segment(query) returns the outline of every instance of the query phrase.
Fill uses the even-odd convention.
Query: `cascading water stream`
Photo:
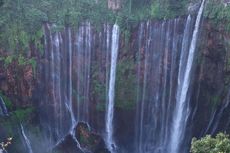
[[[71,131],[73,131],[73,129],[76,124],[76,120],[73,112],[73,108],[72,93],[72,47],[71,32],[70,27],[68,30],[68,43],[69,41],[68,47],[69,55],[68,53],[69,57],[69,80],[68,78],[69,82],[69,86],[68,84],[69,87],[68,91],[69,95],[68,100],[68,105],[67,103],[70,112],[71,122]]]
[[[227,110],[228,106],[229,108],[230,100],[230,89],[229,87],[228,92],[226,96],[226,100],[225,98],[224,102],[219,110],[217,108],[212,114],[207,127],[204,133],[202,134],[206,135],[204,134],[209,134],[214,135],[217,130],[218,126],[222,116],[223,116],[224,111]],[[230,119],[226,125],[228,125],[225,127],[229,127]]]
[[[24,128],[22,124],[20,124],[21,128],[22,135],[24,139],[26,146],[27,150],[28,148],[28,153],[33,153],[33,150],[32,149],[30,140],[28,138],[25,133]]]
[[[60,46],[62,43],[61,36],[60,32],[57,32],[51,40],[54,39],[53,42],[52,48],[53,48],[51,53],[52,61],[51,59],[52,63],[51,66],[52,66],[51,70],[52,74],[52,82],[53,98],[55,101],[55,113],[60,114],[62,114],[61,103],[61,68],[60,70],[61,64],[61,58],[60,51],[61,47]],[[55,122],[55,127],[56,135],[60,138],[62,134],[61,135],[62,125],[61,119],[60,119]]]
[[[68,87],[69,87],[68,89],[69,97],[67,106],[70,112],[71,122],[71,126],[70,133],[77,144],[78,147],[81,151],[82,149],[75,135],[75,127],[77,123],[74,115],[73,108],[72,91],[73,90],[72,83],[72,48],[71,31],[69,27],[68,32],[68,49],[69,53],[68,51],[69,59],[69,83]]]
[[[89,103],[90,91],[89,93],[90,87],[90,78],[91,62],[91,58],[92,46],[91,48],[92,42],[92,33],[91,26],[90,22],[85,22],[84,24],[79,27],[79,31],[76,35],[75,45],[77,50],[76,52],[77,70],[76,69],[77,76],[76,74],[77,82],[76,86],[77,102],[78,106],[77,111],[77,120],[80,121],[88,122],[89,120]]]
[[[138,104],[141,98],[140,93],[140,84],[141,80],[140,82],[141,68],[141,56],[140,56],[142,47],[141,44],[143,36],[144,29],[144,25],[142,22],[139,28],[139,32],[138,37],[139,35],[138,42],[138,61],[137,78],[137,82],[138,86],[137,91],[137,104]],[[140,153],[141,147],[139,147],[141,142],[141,139],[138,137],[142,137],[138,135],[142,133],[141,131],[140,133],[141,128],[137,128],[136,131],[135,135],[136,139],[136,140],[135,144],[136,143],[137,148],[136,151],[137,149]],[[143,110],[138,108],[140,107],[140,105],[137,105],[137,108],[136,108],[138,112],[136,114],[136,124],[138,127],[139,121],[141,118],[142,120],[142,115],[141,115]]]
[[[81,149],[80,145],[75,135],[75,127],[77,123],[74,114],[73,110],[72,91],[73,90],[72,83],[72,50],[71,31],[69,27],[66,31],[66,33],[68,41],[67,48],[66,48],[68,52],[67,53],[68,62],[65,66],[69,67],[68,68],[66,72],[68,72],[66,77],[67,79],[67,83],[66,87],[68,87],[67,89],[67,93],[64,100],[64,105],[63,105],[62,100],[63,100],[62,95],[61,74],[62,70],[61,59],[62,59],[61,54],[61,49],[63,49],[63,45],[65,46],[60,32],[55,33],[54,36],[51,34],[49,24],[48,26],[50,46],[50,59],[51,57],[50,65],[51,75],[50,79],[52,91],[52,99],[54,103],[54,108],[55,114],[59,114],[58,119],[54,120],[55,126],[55,132],[58,137],[58,142],[53,146],[56,146],[61,143],[64,139],[63,137],[67,133],[63,133],[62,124],[66,121],[63,121],[63,112],[65,112],[62,107],[63,106],[65,106],[70,115],[70,125],[69,132],[77,144],[78,148]],[[47,42],[46,40],[46,45],[48,45]]]
[[[116,73],[117,59],[118,55],[119,37],[119,28],[117,24],[113,25],[112,38],[111,57],[111,62],[110,73],[109,88],[108,99],[106,115],[106,140],[107,146],[112,153],[115,151],[115,145],[116,147],[113,137],[113,125],[114,107],[114,101],[115,87]]]
[[[48,84],[45,88],[48,94],[43,106],[48,108],[45,118],[50,113],[49,108],[52,108],[53,112],[50,116],[47,124],[44,122],[51,135],[55,135],[55,140],[60,139],[59,135],[63,138],[66,134],[70,134],[80,147],[75,135],[75,129],[77,122],[81,121],[86,122],[99,133],[102,133],[103,125],[99,117],[104,117],[104,101],[106,101],[106,110],[105,115],[106,127],[105,125],[106,134],[105,138],[107,146],[112,153],[116,152],[115,147],[113,118],[114,114],[114,98],[119,39],[119,27],[115,24],[113,27],[105,24],[102,32],[97,33],[89,22],[83,22],[76,32],[75,29],[67,28],[62,32],[51,33],[49,28],[45,38],[46,49],[45,56],[48,68],[44,68],[48,74],[44,74],[47,79]],[[135,66],[137,75],[136,79],[138,84],[136,101],[137,105],[136,123],[137,125],[135,140],[135,153],[153,153],[151,152],[163,153],[170,152],[173,134],[170,130],[173,124],[182,123],[181,131],[175,135],[179,137],[175,146],[180,150],[180,143],[184,134],[184,129],[186,125],[186,119],[189,113],[187,102],[182,111],[178,109],[185,105],[179,105],[179,101],[183,101],[182,94],[185,95],[184,101],[186,101],[189,85],[186,80],[190,81],[190,76],[193,58],[189,52],[194,52],[195,48],[191,43],[190,47],[191,37],[197,28],[193,31],[194,18],[189,16],[187,20],[181,17],[174,19],[155,22],[142,22],[140,25],[137,43],[138,48],[133,49],[132,57],[135,54],[134,62],[138,61]],[[124,146],[118,143],[116,144],[120,146],[120,150]],[[181,119],[181,112],[185,118]],[[117,136],[116,140],[121,140]],[[193,44],[195,39],[193,35]],[[99,111],[93,109],[101,109]]]
[[[3,114],[1,115],[8,116],[8,111],[5,103],[2,97],[0,95],[0,115]]]
[[[189,105],[188,103],[190,98],[189,90],[191,77],[193,76],[192,72],[193,60],[194,59],[199,27],[204,6],[204,1],[202,1],[197,17],[194,23],[194,18],[189,15],[186,19],[180,18],[158,22],[153,22],[149,21],[143,24],[140,24],[138,40],[137,65],[137,76],[138,87],[136,119],[135,153],[177,153],[186,152],[187,148],[187,145],[182,145],[184,139],[189,140],[189,138],[185,138],[185,133],[188,119],[190,114]],[[193,24],[195,23],[195,27],[193,31]]]
[[[0,148],[0,153],[9,153],[7,151]]]
[[[178,30],[184,21],[185,20],[179,19],[172,20],[156,23],[149,21],[143,25],[140,26],[138,54],[138,68],[137,66],[139,88],[137,102],[137,114],[136,125],[137,123],[135,141],[136,145],[135,152],[138,153],[150,153],[154,152],[165,153],[166,151],[168,136],[168,132],[170,128],[171,117],[171,105],[173,105],[174,87],[175,87],[174,80],[177,75],[176,71],[177,65],[177,60],[178,52],[181,41],[180,42],[181,35],[178,34]],[[145,41],[140,41],[141,38]]]
[[[90,22],[87,22],[86,35],[86,50],[85,57],[86,55],[85,68],[85,82],[86,82],[85,84],[86,88],[84,94],[85,99],[84,103],[84,107],[85,113],[84,111],[85,116],[84,120],[87,122],[89,122],[89,99],[90,93],[89,95],[90,85],[90,76],[91,60],[91,47],[92,39],[91,30],[91,26]]]
[[[197,17],[195,25],[195,29],[194,29],[190,47],[189,49],[189,53],[188,58],[186,65],[184,76],[180,77],[180,72],[181,68],[180,67],[178,81],[177,97],[177,101],[173,119],[173,123],[172,132],[169,143],[169,151],[172,153],[178,153],[181,141],[183,140],[183,137],[185,133],[186,121],[189,114],[189,106],[190,105],[186,104],[186,100],[190,83],[191,79],[191,73],[195,52],[197,41],[198,33],[205,2],[205,0],[203,0],[200,7]],[[189,15],[188,20],[190,20],[190,16]],[[182,62],[180,65],[181,66]],[[185,64],[184,62],[183,65]]]

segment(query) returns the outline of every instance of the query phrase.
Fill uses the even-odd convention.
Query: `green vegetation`
[[[6,96],[0,91],[0,95],[3,99],[8,110],[11,111],[13,109],[13,105],[10,99]]]
[[[158,1],[154,1],[151,6],[151,16],[152,18],[161,19],[175,18],[175,17],[186,14],[186,6],[188,3],[188,1],[186,0],[177,1],[175,0],[167,0],[169,1],[164,1],[161,3]]]
[[[140,22],[140,21],[153,20],[168,19],[173,18],[187,14],[186,7],[190,1],[186,0],[182,0],[180,1],[174,0],[129,0],[124,0],[122,9],[118,11],[115,15],[116,20],[119,25],[121,29],[122,33],[127,32],[127,30],[130,31],[130,26],[134,26]]]
[[[218,95],[212,95],[211,98],[211,104],[213,108],[216,108],[220,102],[221,100],[220,96]]]
[[[32,42],[40,51],[42,50],[41,39],[43,34],[42,25],[45,22],[53,23],[57,26],[52,30],[60,30],[66,25],[74,26],[78,25],[81,21],[90,20],[92,24],[97,25],[102,23],[106,21],[109,22],[112,17],[113,12],[107,9],[105,0],[101,1],[97,4],[96,4],[95,0],[63,0],[59,1],[53,0],[43,0],[37,1],[19,0],[15,1],[13,0],[4,0],[0,8],[0,45],[3,49],[13,51],[17,54],[25,54],[29,50],[29,46]]]
[[[17,61],[18,61],[19,66],[31,65],[34,73],[35,75],[36,65],[36,60],[33,58],[28,59],[23,56],[22,55],[21,53],[18,57]]]
[[[209,0],[207,4],[207,7],[206,7],[204,15],[209,19],[213,22],[212,23],[219,27],[220,26],[224,27],[226,29],[224,30],[230,31],[230,6],[225,6],[224,4],[217,0]]]
[[[82,136],[84,135],[80,135],[80,142],[83,144],[88,146],[88,147],[92,149],[98,146],[95,146],[95,142],[98,140],[92,135],[89,136],[91,137],[87,137],[89,138]]]
[[[104,83],[100,83],[97,79],[93,79],[93,95],[97,98],[98,104],[97,102],[96,109],[99,111],[105,111],[106,107],[105,102],[106,104],[106,87]]]
[[[162,19],[175,18],[175,17],[187,14],[187,7],[190,0],[140,0],[123,0],[121,9],[117,11],[112,11],[107,8],[107,0],[101,0],[97,2],[94,0],[47,0],[34,1],[22,0],[2,0],[0,4],[0,48],[9,51],[13,51],[17,54],[21,54],[25,55],[29,49],[29,45],[33,43],[39,51],[43,52],[43,47],[41,41],[43,34],[42,24],[47,22],[55,24],[53,31],[62,30],[67,25],[75,27],[83,21],[89,21],[98,29],[104,23],[112,23],[117,22],[120,26],[122,30],[129,30],[130,25],[134,25],[141,21],[151,19]],[[212,20],[217,24],[223,23],[228,23],[226,27],[230,31],[230,7],[225,7],[223,3],[221,3],[217,0],[209,0],[207,3],[207,7],[205,12],[205,16]]]
[[[104,73],[99,71],[99,66],[97,62],[96,62],[92,64],[92,89],[91,94],[92,94],[94,98],[93,99],[98,102],[97,103],[96,107],[97,111],[105,111],[106,105],[105,107],[106,99],[106,94],[107,96],[106,89],[106,84],[104,80],[99,78],[101,73]]]
[[[3,61],[5,67],[7,67],[14,61],[15,57],[14,55],[10,55],[6,57],[0,57],[0,61]]]
[[[40,51],[44,50],[41,44],[41,40],[43,33],[42,24],[46,22],[56,24],[54,31],[63,29],[65,25],[73,26],[75,27],[83,21],[90,21],[94,26],[99,27],[105,22],[113,24],[116,20],[121,27],[125,27],[130,25],[130,23],[137,23],[142,20],[153,19],[172,18],[186,13],[185,9],[188,2],[188,0],[177,1],[175,0],[165,0],[161,1],[157,0],[126,0],[122,1],[122,8],[118,11],[112,11],[107,8],[107,0],[101,0],[97,2],[93,0],[42,0],[38,1],[18,0],[17,1],[11,0],[2,0],[0,7],[0,45],[2,49],[9,51],[13,51],[17,54],[25,54],[29,50],[29,46],[32,42]]]
[[[30,120],[33,116],[34,112],[34,108],[30,107],[26,107],[28,108],[15,108],[15,109],[10,111],[10,116],[7,118],[0,118],[1,124],[5,126],[3,127],[7,127],[7,125],[11,126],[13,120],[14,124],[15,123],[27,122],[30,121]],[[9,129],[11,128],[6,128]]]
[[[17,129],[20,123],[29,123],[34,116],[34,109],[30,107],[26,108],[16,108],[8,113],[11,115],[8,117],[0,117],[0,121],[2,130],[4,130],[1,132],[8,136],[13,137],[14,137],[14,144],[13,146],[17,145],[20,141],[19,137],[15,135],[19,134],[16,132],[15,134],[15,129]],[[5,128],[2,128],[3,127]]]
[[[7,152],[16,153],[21,153],[25,152],[24,148],[20,146],[22,146],[21,132],[20,128],[20,124],[23,124],[27,131],[29,128],[29,133],[33,135],[38,141],[39,142],[41,142],[45,139],[42,139],[41,135],[41,131],[39,127],[30,122],[28,122],[34,116],[31,114],[24,119],[23,120],[27,122],[24,122],[23,122],[16,117],[15,118],[15,113],[10,113],[10,116],[6,118],[0,118],[0,122],[1,124],[0,126],[1,130],[0,139],[3,140],[6,138],[5,144],[8,140],[12,140],[12,142],[9,147],[6,148]],[[1,146],[1,142],[0,144]]]
[[[18,129],[21,122],[22,123],[29,123],[29,121],[31,126],[32,126],[30,121],[33,117],[34,110],[31,108],[27,108],[21,109],[23,108],[19,108],[15,110],[10,112],[10,116],[8,117],[1,117],[0,120],[1,126],[1,134],[0,136],[4,136],[2,137],[8,136],[13,138],[12,145],[8,148],[7,149],[8,152],[24,152],[21,147],[21,145],[20,132],[15,132],[15,129]],[[32,127],[32,131],[36,134],[34,131],[37,130],[37,127]],[[37,135],[38,137],[38,134]]]
[[[26,122],[28,119],[29,118],[31,117],[33,112],[34,112],[34,109],[32,108],[27,108],[23,109],[17,109],[17,110],[13,112],[13,116],[12,117],[16,120],[20,122]]]
[[[0,61],[3,61],[4,65],[5,69],[6,68],[11,64],[14,62],[17,62],[18,65],[21,66],[31,65],[34,73],[35,75],[35,71],[36,69],[37,63],[35,59],[36,58],[27,58],[21,54],[17,55],[17,56],[14,54],[10,55],[9,55],[5,57],[0,57]]]
[[[15,121],[15,123],[26,121],[28,121],[29,118],[33,117],[34,109],[35,108],[29,107],[23,108],[14,106],[10,99],[6,96],[0,91],[0,95],[3,99],[10,114],[9,118],[0,118],[0,122],[3,124],[10,125],[11,123],[9,122],[14,121]]]
[[[223,134],[224,133],[220,133],[214,138],[213,138],[209,135],[208,135],[205,137],[198,140],[195,138],[193,138],[192,143],[191,149],[191,153],[229,153],[230,151],[230,142],[229,135]]]
[[[121,61],[120,61],[117,66],[116,83],[116,88],[115,95],[116,93],[115,100],[115,107],[121,108],[124,109],[132,109],[135,107],[136,97],[136,85],[135,75],[133,74],[134,64],[131,59],[126,59]]]
[[[105,111],[106,109],[106,107],[105,103],[99,102],[96,106],[96,110],[99,111]]]

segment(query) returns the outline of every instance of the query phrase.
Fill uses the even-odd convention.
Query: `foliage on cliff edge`
[[[191,153],[229,153],[230,151],[230,142],[229,135],[227,135],[223,133],[219,133],[215,138],[213,138],[209,135],[205,136],[205,137],[198,140],[195,138],[193,138],[192,143],[191,149]]]

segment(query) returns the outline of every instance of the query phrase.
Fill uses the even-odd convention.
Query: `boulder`
[[[90,152],[95,153],[110,153],[108,149],[106,147],[105,142],[101,136],[91,131],[90,128],[87,123],[80,122],[76,127],[75,135],[81,146],[83,148],[90,151]]]
[[[56,152],[67,153],[83,153],[79,147],[78,149],[78,145],[77,143],[72,136],[73,135],[68,134],[63,140],[61,140],[53,150],[54,153]]]
[[[79,122],[74,129],[74,135],[69,134],[65,136],[65,138],[59,142],[57,146],[54,148],[54,152],[56,151],[64,153],[110,153],[110,152],[106,147],[105,142],[101,136],[100,135],[93,132],[91,130],[87,123]],[[80,149],[78,146],[80,143]]]

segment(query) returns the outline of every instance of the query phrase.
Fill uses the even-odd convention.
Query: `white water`
[[[230,89],[229,87],[229,91],[220,110],[218,112],[217,108],[212,115],[208,125],[205,132],[204,131],[204,135],[207,134],[209,134],[214,135],[217,130],[220,120],[223,115],[224,111],[226,110],[230,103]],[[227,125],[229,124],[228,122]]]
[[[144,68],[145,69],[144,73],[144,77],[143,94],[141,99],[142,103],[141,104],[141,109],[142,107],[140,114],[140,136],[138,150],[139,152],[143,152],[143,131],[144,127],[143,129],[144,115],[144,102],[146,98],[146,93],[147,77],[147,73],[149,70],[149,64],[148,66],[149,58],[150,44],[151,38],[149,34],[149,37],[146,42],[146,56],[144,64],[145,65]],[[150,31],[149,33],[151,33],[150,26],[149,28],[150,22],[148,22],[147,24],[147,28],[148,26]]]
[[[71,117],[71,126],[70,133],[77,144],[79,149],[82,150],[78,141],[75,136],[75,127],[77,123],[74,115],[73,108],[72,93],[72,46],[71,35],[71,31],[69,28],[68,31],[69,47],[68,45],[69,49],[69,92],[68,90],[69,94],[69,109]]]
[[[106,118],[106,141],[108,149],[113,153],[116,145],[115,144],[113,138],[113,125],[114,107],[114,102],[115,86],[116,74],[117,58],[118,54],[119,38],[119,29],[118,25],[115,24],[113,27],[112,36],[112,46],[111,51],[112,49],[111,58],[110,77],[109,86],[108,101],[107,105]]]
[[[72,93],[72,46],[71,35],[71,31],[72,30],[68,29],[68,33],[69,45],[68,44],[69,50],[69,92],[68,90],[69,96],[69,109],[71,117],[71,124],[72,130],[73,128],[76,124],[76,120],[73,112],[73,108]]]
[[[53,100],[55,100],[55,110],[57,114],[62,114],[61,97],[61,58],[60,51],[61,53],[60,46],[62,42],[61,37],[61,36],[60,32],[56,33],[55,32],[54,39],[52,53],[51,52],[52,58],[52,75],[53,93]],[[61,133],[62,126],[61,119],[60,119],[56,121],[55,125],[55,129],[57,136],[61,137],[62,134]]]
[[[91,43],[92,37],[91,32],[92,34],[91,30],[91,26],[90,22],[87,22],[86,31],[86,53],[85,70],[85,79],[86,77],[85,81],[86,87],[84,95],[85,99],[84,106],[84,111],[85,109],[84,113],[86,117],[85,116],[85,121],[88,122],[89,122],[89,101],[90,93],[89,95],[90,89],[90,76],[91,60]]]
[[[77,37],[76,41],[77,49],[77,55],[80,55],[82,50],[83,50],[84,34],[84,28],[85,27],[81,26],[80,25],[78,33],[76,37]],[[77,114],[79,121],[81,117],[81,110],[82,108],[80,107],[82,102],[81,100],[81,96],[80,94],[83,87],[81,86],[81,82],[84,82],[80,80],[82,79],[77,79],[77,99],[78,107]],[[79,72],[78,74],[77,72],[77,78],[81,78],[82,73],[83,74],[81,66],[81,57],[79,56],[77,56],[77,68]]]
[[[140,82],[141,70],[141,56],[140,58],[141,52],[142,39],[144,32],[144,25],[145,24],[141,23],[139,31],[138,46],[138,67],[137,74],[138,72],[137,81],[138,86],[137,91],[137,99],[136,103],[138,104],[139,102],[141,98],[140,91],[140,84],[141,80]],[[136,148],[137,146],[136,151],[137,149],[140,153],[141,151],[141,138],[138,137],[141,136],[142,132],[141,129],[142,131],[141,125],[139,130],[139,128],[136,129],[135,138],[136,136]],[[141,109],[140,108],[140,112],[136,113],[136,125],[140,124],[139,123],[139,120],[141,120],[140,122],[142,123],[143,118],[142,114],[143,110]],[[136,108],[139,112],[139,107],[143,108],[139,105],[137,105],[137,108]],[[145,70],[144,76],[146,76],[146,72]]]
[[[69,96],[68,103],[66,105],[70,113],[71,120],[71,124],[70,133],[75,142],[76,142],[79,149],[82,150],[80,145],[75,135],[75,127],[77,123],[74,115],[73,109],[72,92],[72,46],[71,35],[71,31],[69,27],[68,32],[68,38],[69,42],[68,46],[69,56],[69,83],[68,88],[69,86],[68,92]]]
[[[75,61],[77,61],[77,78],[76,76],[77,87],[76,91],[77,95],[77,102],[78,106],[77,111],[77,120],[80,121],[88,122],[89,120],[89,107],[90,87],[90,74],[91,66],[92,38],[92,30],[90,22],[86,22],[78,28],[80,29],[76,35],[76,38],[75,45],[77,49],[76,53],[76,57]]]
[[[8,115],[8,111],[4,101],[0,95],[0,116],[2,112],[3,115]]]
[[[110,61],[111,63],[110,59],[110,55],[109,57],[110,53],[110,49],[111,45],[110,41],[111,35],[110,30],[111,32],[111,27],[107,24],[103,25],[105,26],[106,40],[106,94],[108,93],[109,81],[109,72],[110,74],[109,69],[110,69],[109,65],[110,67]],[[108,102],[108,95],[106,95],[106,102]]]
[[[170,150],[168,150],[172,153],[178,153],[181,141],[183,140],[183,136],[185,131],[184,129],[186,125],[186,117],[187,117],[189,113],[188,108],[189,110],[188,104],[186,104],[186,99],[191,79],[191,73],[194,57],[197,41],[198,33],[200,25],[202,15],[204,7],[205,0],[203,0],[198,13],[195,25],[195,29],[194,29],[190,47],[189,49],[189,53],[187,62],[185,70],[184,76],[181,77],[183,80],[178,79],[178,83],[179,89],[178,87],[177,93],[180,93],[177,95],[177,99],[176,108],[174,114],[174,118],[173,122],[172,133],[170,141],[170,146],[169,144]],[[180,78],[180,73],[179,76]]]
[[[33,152],[30,141],[28,138],[25,133],[24,128],[21,123],[20,127],[21,125],[21,130],[23,137],[25,141],[26,146],[28,150],[28,153],[33,153]]]

